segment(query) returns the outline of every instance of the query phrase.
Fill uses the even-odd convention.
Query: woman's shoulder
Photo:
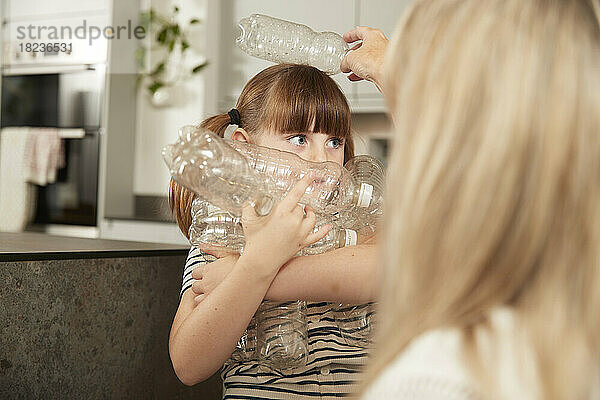
[[[405,350],[390,363],[373,383],[366,394],[365,399],[390,398],[402,398],[406,396],[416,399],[443,398],[448,399],[478,399],[483,398],[476,380],[472,376],[467,355],[466,341],[462,332],[455,328],[447,328],[428,331],[414,339]],[[495,366],[490,371],[502,386],[510,386],[516,388],[528,387],[535,390],[531,380],[518,376],[516,365],[523,365],[524,358],[531,361],[531,349],[524,343],[518,340],[519,335],[514,314],[506,309],[498,309],[490,314],[489,327],[477,333],[477,351],[484,363],[489,366]],[[507,398],[531,398],[520,394]]]
[[[462,336],[457,329],[440,329],[427,332],[414,339],[405,350],[390,363],[373,383],[365,395],[365,399],[396,398],[408,398],[423,399],[434,398],[457,399],[478,399],[477,392],[464,365],[463,359]]]

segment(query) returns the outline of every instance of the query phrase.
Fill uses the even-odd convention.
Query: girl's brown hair
[[[316,132],[329,134],[344,140],[344,156],[346,161],[354,155],[354,144],[352,139],[350,110],[346,98],[336,83],[327,74],[313,67],[293,64],[278,64],[265,69],[253,77],[244,87],[237,101],[236,108],[239,112],[242,127],[252,136],[258,135],[264,132],[292,133],[299,132]],[[188,232],[191,223],[191,205],[194,197],[194,193],[179,185],[171,178],[169,189],[169,205],[183,234],[189,239]],[[214,132],[223,137],[227,128],[231,122],[230,115],[224,113],[209,118],[201,122],[200,126]]]

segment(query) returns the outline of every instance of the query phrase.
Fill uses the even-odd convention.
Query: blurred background
[[[2,0],[0,11],[2,20],[0,55],[2,59],[0,133],[0,232],[35,231],[68,236],[186,244],[169,211],[166,197],[169,176],[160,155],[161,148],[176,139],[179,127],[231,109],[246,80],[271,63],[248,56],[235,46],[238,19],[253,13],[261,13],[305,24],[318,31],[328,30],[342,34],[358,25],[377,27],[390,37],[397,19],[409,0],[314,0],[292,1],[270,0],[52,0]],[[369,153],[385,161],[391,126],[387,118],[384,100],[373,84],[364,82],[353,85],[343,74],[333,76],[345,93],[352,107],[357,154]]]

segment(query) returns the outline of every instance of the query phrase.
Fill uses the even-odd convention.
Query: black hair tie
[[[241,122],[241,117],[239,112],[236,108],[232,108],[228,113],[228,114],[230,117],[230,123],[236,125],[241,128],[242,127]]]

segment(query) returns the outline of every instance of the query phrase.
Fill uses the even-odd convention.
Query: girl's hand
[[[230,255],[228,256],[212,262],[203,264],[195,268],[192,272],[192,277],[195,281],[192,285],[192,289],[194,293],[195,305],[201,302],[204,298],[207,295],[219,285],[231,271],[240,255]]]
[[[359,81],[364,79],[373,82],[381,92],[383,92],[381,84],[382,80],[382,69],[384,57],[389,41],[380,30],[367,27],[358,27],[345,33],[343,37],[347,43],[353,43],[360,40],[361,42],[355,45],[342,61],[340,67],[342,72],[349,73],[348,79],[352,81]]]
[[[201,244],[193,245],[199,250],[204,253],[208,254],[215,257],[219,259],[230,256],[235,256],[235,255],[239,256],[239,254],[225,247],[219,247],[208,244],[199,243]]]
[[[312,181],[311,177],[305,175],[273,209],[269,215],[262,217],[258,216],[252,206],[246,206],[243,211],[241,221],[246,239],[245,249],[241,257],[251,261],[256,265],[261,265],[262,270],[256,272],[264,274],[266,278],[273,279],[280,267],[297,253],[301,249],[316,242],[325,236],[331,227],[327,225],[323,226],[316,232],[312,232],[315,226],[316,217],[314,211],[308,207],[302,208],[298,202]]]

